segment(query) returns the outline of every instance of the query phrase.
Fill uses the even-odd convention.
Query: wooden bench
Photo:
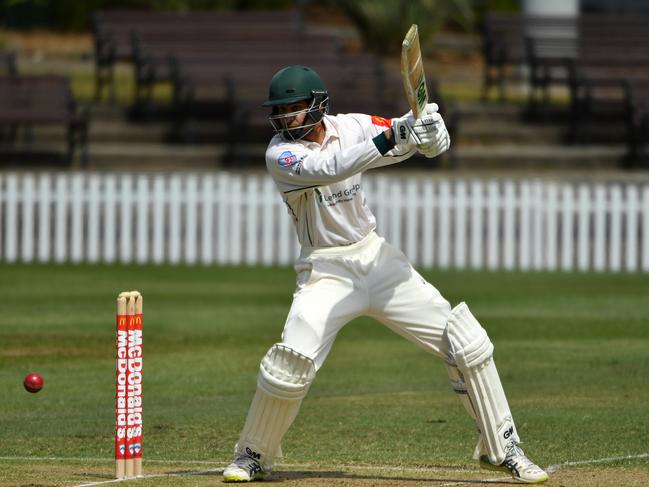
[[[525,39],[526,51],[526,58],[529,86],[527,114],[530,119],[537,119],[542,109],[546,109],[550,104],[550,89],[555,86],[570,87],[573,74],[574,62],[577,56],[578,42],[576,38],[571,36],[541,39],[529,37]]]
[[[628,113],[628,83],[649,80],[649,28],[649,17],[584,15],[580,18],[577,27],[578,36],[574,39],[560,38],[549,40],[528,40],[530,70],[534,75],[530,79],[530,112],[539,113],[539,106],[546,107],[550,104],[546,93],[550,85],[565,86],[570,94],[569,127],[568,140],[578,141],[589,137],[597,123],[612,120],[623,122]],[[539,90],[545,94],[540,101],[534,96]]]
[[[275,35],[286,30],[299,30],[301,25],[301,16],[298,10],[268,11],[196,11],[180,13],[172,12],[155,12],[131,10],[109,10],[96,12],[91,19],[92,32],[95,46],[95,99],[101,99],[106,88],[109,89],[111,99],[115,98],[115,88],[114,75],[116,63],[120,61],[131,63],[145,62],[146,66],[136,65],[135,82],[148,81],[146,70],[156,61],[147,58],[148,54],[143,53],[138,43],[142,37],[153,38],[157,36],[173,41],[174,37],[179,35],[193,38],[193,45],[200,44],[201,38],[207,34],[217,35],[221,32],[236,31],[252,37],[257,32],[271,33]],[[164,70],[165,61],[160,69]],[[136,71],[140,68],[144,73]]]
[[[0,54],[0,76],[12,77],[17,75],[17,65],[15,53],[10,51],[2,51]],[[14,125],[12,126],[6,126],[0,127],[0,142],[9,141],[13,141],[15,140],[18,127]]]
[[[7,76],[13,76],[17,75],[17,63],[16,54],[13,52],[0,52],[0,74]]]
[[[649,81],[627,81],[625,89],[627,90],[626,97],[626,105],[627,153],[624,161],[627,167],[633,167],[641,164],[645,168],[649,167],[647,163],[649,156],[646,151],[646,147],[649,143]]]
[[[500,101],[504,101],[506,97],[506,88],[508,79],[515,77],[519,79],[524,78],[522,71],[523,67],[527,64],[530,46],[528,41],[535,40],[552,39],[561,36],[569,35],[574,29],[574,19],[565,17],[545,16],[527,16],[509,13],[492,13],[485,16],[481,25],[484,68],[482,99],[487,100],[492,89],[498,87]]]
[[[195,117],[202,118],[223,118],[228,116],[244,95],[243,90],[250,86],[265,85],[264,90],[273,74],[282,67],[289,64],[309,64],[315,59],[320,66],[340,66],[343,58],[342,49],[337,37],[326,35],[312,35],[302,34],[281,41],[270,43],[265,39],[238,42],[229,40],[220,42],[217,49],[203,50],[178,50],[169,59],[172,77],[175,120],[181,122]],[[251,92],[246,95],[253,97],[258,96],[259,92]],[[236,100],[233,94],[236,89],[239,94]]]
[[[574,62],[571,87],[571,95],[573,107],[573,115],[571,127],[571,136],[574,141],[589,137],[590,131],[595,124],[609,120],[616,122],[624,122],[629,115],[629,105],[635,103],[628,86],[640,86],[649,82],[649,16],[585,16],[580,23],[579,57]]]
[[[68,162],[73,161],[76,147],[80,149],[82,165],[87,162],[87,140],[89,115],[87,111],[78,108],[70,90],[70,83],[67,77],[55,75],[40,75],[38,76],[22,76],[0,77],[0,126],[25,129],[29,149],[32,142],[32,134],[31,127],[38,125],[57,125],[65,127],[66,131],[67,152],[66,154]],[[10,147],[15,147],[17,143],[16,133],[9,142]]]

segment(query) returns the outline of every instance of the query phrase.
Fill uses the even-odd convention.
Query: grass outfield
[[[21,265],[0,265],[0,389],[3,393],[0,420],[0,485],[70,486],[109,481],[113,468],[114,374],[114,301],[119,290],[139,289],[145,295],[145,473],[158,476],[119,484],[145,486],[206,486],[220,483],[220,470],[228,462],[252,396],[259,360],[272,343],[277,342],[290,303],[294,277],[292,269]],[[465,299],[489,332],[496,347],[496,360],[527,453],[542,466],[556,465],[549,486],[649,486],[649,278],[645,275],[443,272],[424,273],[453,304]],[[386,485],[411,486],[463,485],[462,480],[500,479],[503,475],[478,469],[471,456],[475,441],[472,424],[448,384],[443,364],[370,319],[356,319],[342,331],[284,443],[285,454],[276,476],[286,485]],[[32,370],[43,374],[47,383],[39,394],[28,394],[22,387],[23,376]]]

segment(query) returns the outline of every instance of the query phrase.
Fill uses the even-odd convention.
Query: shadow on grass
[[[365,474],[356,474],[343,471],[282,471],[273,473],[271,477],[263,481],[263,484],[300,481],[323,481],[322,485],[326,485],[326,480],[336,479],[350,481],[359,481],[359,485],[385,486],[398,485],[405,482],[416,482],[423,487],[429,485],[433,487],[434,485],[457,486],[469,484],[482,485],[512,485],[517,484],[514,480],[490,479],[436,478],[438,477],[422,478],[400,476]],[[218,470],[194,471],[181,471],[169,472],[168,475],[179,476],[189,475],[196,476],[221,476],[223,469]]]

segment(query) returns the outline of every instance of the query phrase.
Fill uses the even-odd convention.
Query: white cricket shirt
[[[273,136],[266,151],[266,165],[293,219],[300,244],[305,247],[326,247],[348,245],[360,241],[376,228],[376,220],[367,205],[360,174],[366,170],[391,164],[407,159],[416,151],[414,147],[405,153],[397,146],[382,156],[372,139],[390,126],[390,119],[362,114],[340,114],[335,116],[326,115],[323,120],[327,132],[322,143],[303,141],[286,141],[278,135]]]

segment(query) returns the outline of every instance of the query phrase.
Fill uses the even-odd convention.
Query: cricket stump
[[[116,466],[115,475],[117,479],[129,478],[142,476],[143,408],[142,410],[143,358],[142,327],[143,321],[143,297],[138,291],[121,292],[117,298],[116,335],[116,406],[115,429],[115,452]]]

